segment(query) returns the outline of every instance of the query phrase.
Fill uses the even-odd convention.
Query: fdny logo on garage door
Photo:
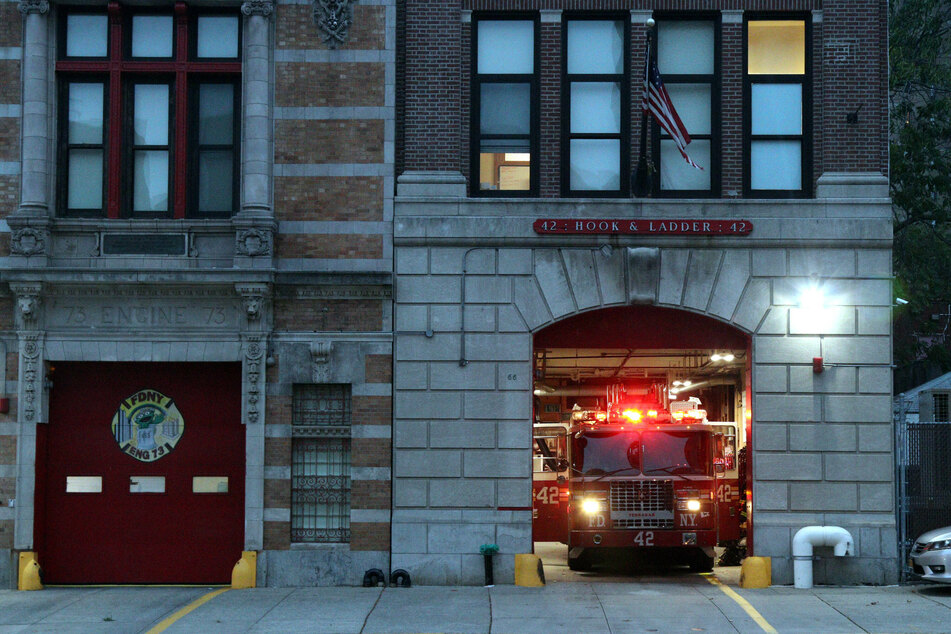
[[[184,433],[184,421],[172,398],[168,397],[157,391],[144,389],[122,400],[112,420],[111,428],[114,436],[121,450],[128,455],[143,462],[151,462],[170,454]]]

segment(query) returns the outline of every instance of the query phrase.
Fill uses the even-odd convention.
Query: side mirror
[[[560,472],[565,471],[569,468],[569,463],[567,459],[563,458],[558,458],[556,465],[556,470]]]
[[[721,474],[725,472],[725,465],[721,463],[715,463],[715,469],[716,473]]]

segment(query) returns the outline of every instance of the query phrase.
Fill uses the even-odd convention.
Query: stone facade
[[[246,436],[244,548],[258,552],[258,582],[262,585],[359,584],[367,568],[389,569],[391,348],[391,230],[394,182],[396,6],[393,0],[360,2],[345,40],[330,48],[316,24],[311,3],[254,0],[229,6],[242,21],[240,202],[232,218],[212,220],[134,220],[58,217],[56,137],[56,28],[64,13],[60,3],[0,2],[0,78],[0,132],[0,212],[7,220],[0,238],[5,295],[0,298],[0,348],[5,356],[4,393],[11,397],[10,412],[0,416],[0,587],[14,585],[16,553],[34,548],[36,426],[47,423],[45,369],[58,361],[239,362],[243,365],[242,415]],[[349,544],[300,544],[290,541],[291,395],[294,384],[348,383],[352,397],[351,443],[353,450]],[[152,255],[122,250],[135,242],[118,235],[151,235],[183,245],[180,255]],[[316,361],[310,351],[320,344],[333,352]]]
[[[720,27],[720,187],[707,199],[648,199],[562,198],[562,96],[562,10],[581,12],[575,3],[527,2],[518,4],[521,19],[538,18],[540,97],[538,198],[480,198],[470,173],[471,23],[478,17],[505,18],[509,2],[436,3],[408,0],[406,16],[406,59],[399,76],[405,83],[405,148],[400,148],[394,232],[396,286],[394,399],[393,566],[407,569],[422,583],[480,583],[480,543],[500,545],[496,579],[512,579],[513,554],[531,551],[532,334],[565,318],[606,307],[645,304],[698,313],[733,326],[751,337],[752,553],[772,557],[773,583],[792,583],[791,536],[806,525],[842,525],[857,542],[854,559],[817,562],[818,583],[893,583],[897,579],[891,393],[891,222],[887,183],[885,3],[808,2],[706,3]],[[805,198],[773,201],[743,194],[744,164],[742,80],[744,10],[779,17],[793,12],[812,26],[812,177]],[[748,236],[694,237],[682,235],[541,235],[532,229],[535,219],[749,220],[755,229]],[[629,14],[634,33],[654,11],[689,15],[696,3],[657,1]],[[800,307],[800,288],[818,281],[831,299],[821,314]],[[844,123],[848,103],[862,103],[873,110],[854,128]],[[631,36],[632,69],[643,63],[643,35]],[[628,146],[636,163],[640,126],[632,125]],[[627,3],[603,2],[597,10],[621,12]],[[640,101],[640,82],[631,80],[631,103]],[[813,373],[814,357],[824,358],[824,372]]]

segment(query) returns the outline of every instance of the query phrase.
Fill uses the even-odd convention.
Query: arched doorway
[[[751,475],[748,447],[752,431],[749,423],[751,336],[730,324],[691,311],[647,305],[604,308],[575,315],[541,328],[533,336],[533,540],[538,553],[575,570],[596,568],[607,561],[617,562],[621,554],[656,563],[686,564],[700,571],[712,564],[714,551],[723,564],[733,564],[748,545]]]

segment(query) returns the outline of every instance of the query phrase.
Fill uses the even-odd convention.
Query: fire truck
[[[621,549],[655,553],[663,556],[666,562],[686,564],[694,571],[711,571],[714,563],[714,548],[719,542],[718,475],[725,471],[723,435],[705,422],[706,413],[697,407],[672,407],[673,413],[654,401],[613,401],[609,397],[607,410],[574,410],[568,434],[569,468],[569,506],[568,565],[571,570],[588,570],[599,558]]]

